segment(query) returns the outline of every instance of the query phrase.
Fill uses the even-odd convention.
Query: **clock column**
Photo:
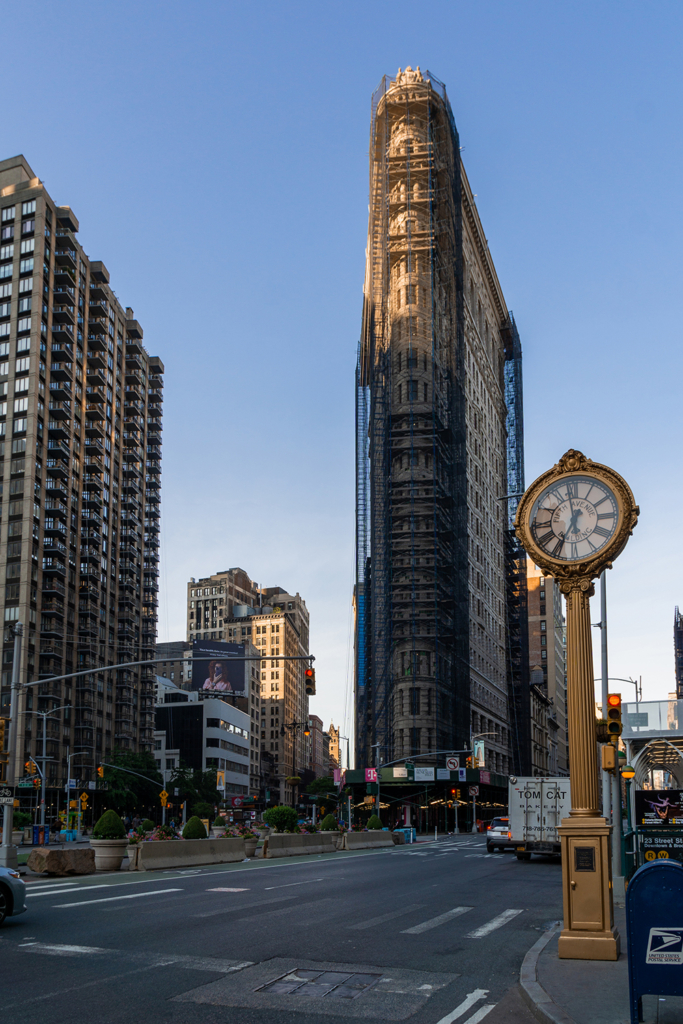
[[[561,838],[564,924],[558,943],[559,958],[610,960],[618,960],[621,937],[614,926],[610,847],[611,824],[601,815],[599,804],[590,602],[594,589],[591,579],[583,578],[559,581],[566,599],[567,621],[567,686],[571,812],[558,829]]]

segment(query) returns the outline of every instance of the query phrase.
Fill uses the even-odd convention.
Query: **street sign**
[[[86,792],[82,792],[80,796],[80,801],[84,808],[87,803],[88,799],[88,795]]]
[[[96,790],[97,786],[97,782],[95,781],[88,781],[88,789],[91,790]]]
[[[13,788],[6,786],[0,786],[0,805],[7,805],[11,806],[14,802],[14,797]]]
[[[162,790],[159,795],[161,804],[164,808],[167,804],[168,796],[169,795],[166,790]]]
[[[469,796],[474,797],[479,795],[479,786],[475,785],[473,785],[469,787]]]
[[[458,770],[460,766],[460,761],[458,757],[453,756],[446,759],[446,769],[453,771]]]

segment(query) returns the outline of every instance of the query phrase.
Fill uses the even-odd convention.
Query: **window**
[[[10,226],[5,226],[0,229],[0,241],[4,242],[8,242],[13,240],[14,234],[14,228],[11,224]]]
[[[12,263],[7,263],[9,264],[0,265],[0,280],[12,276]]]
[[[32,291],[33,282],[33,278],[26,278],[19,281],[19,292],[23,293]],[[11,288],[11,284],[9,287]]]
[[[175,758],[166,758],[165,761],[165,766],[167,770],[170,769],[174,769],[175,767]]]
[[[22,418],[20,419],[15,419],[13,422],[13,433],[17,434],[26,432],[27,428],[27,418]]]
[[[408,380],[408,401],[418,401],[418,382],[414,380]]]
[[[23,216],[34,214],[36,210],[36,201],[34,200],[23,202],[21,211]]]
[[[412,715],[420,715],[420,688],[411,688],[409,691],[410,713]]]
[[[27,317],[18,320],[17,325],[17,332],[30,331],[31,327],[31,317]]]
[[[9,221],[13,221],[15,216],[15,206],[11,206],[2,209],[2,223],[5,223]]]
[[[540,625],[541,632],[545,632],[546,630],[546,620],[541,620]]]
[[[30,368],[30,358],[18,358],[16,361],[16,365],[15,372],[18,374],[28,372]]]
[[[34,258],[28,258],[20,261],[20,274],[32,273],[34,268]]]
[[[0,317],[9,317],[11,309],[11,302],[5,302],[0,304]]]
[[[35,228],[35,218],[31,218],[22,221],[21,230],[23,235],[28,234],[34,232]]]
[[[20,253],[23,255],[34,252],[35,246],[35,238],[31,238],[22,241],[20,245]]]
[[[14,253],[14,247],[12,243],[8,245],[0,246],[0,260],[4,260],[11,259]]]

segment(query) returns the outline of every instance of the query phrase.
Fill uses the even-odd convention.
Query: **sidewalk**
[[[590,961],[559,959],[557,951],[561,925],[545,933],[526,955],[520,975],[520,985],[523,998],[536,1019],[544,1024],[630,1024],[625,908],[622,900],[615,904],[615,922],[621,937],[621,953],[618,961]],[[683,1019],[683,997],[659,998],[655,995],[643,997],[644,1024],[679,1024]]]

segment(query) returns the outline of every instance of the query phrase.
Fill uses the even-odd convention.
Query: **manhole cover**
[[[334,998],[353,999],[358,997],[378,983],[382,974],[352,973],[299,969],[290,972],[268,984],[260,987],[254,991],[278,995],[294,994],[305,997],[320,998],[328,996]]]

